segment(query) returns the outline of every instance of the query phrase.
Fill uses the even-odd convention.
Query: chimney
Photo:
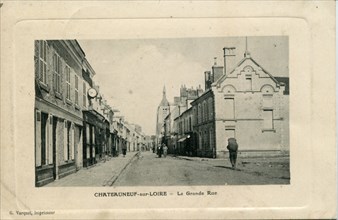
[[[225,47],[223,48],[224,56],[224,75],[227,75],[231,69],[232,68],[234,68],[235,52],[236,47]]]
[[[212,81],[211,72],[210,71],[206,71],[204,72],[205,76],[205,90],[209,89],[211,85]]]

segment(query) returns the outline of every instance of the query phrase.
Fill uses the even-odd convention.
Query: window
[[[212,133],[213,133],[212,127],[209,131],[209,139],[210,137],[209,142],[210,148],[211,150],[214,146]]]
[[[245,86],[246,91],[252,91],[252,79],[251,75],[246,75],[246,81],[245,79],[246,88]]]
[[[41,113],[41,165],[46,165],[47,163],[47,156],[48,138],[47,140],[48,132],[48,127],[47,129],[48,123],[48,115],[44,113]]]
[[[68,123],[65,119],[64,124],[64,161],[68,161],[69,159],[69,151],[70,147],[69,138],[69,132]]]
[[[263,94],[263,108],[273,108],[273,95],[271,94],[272,95],[268,94]]]
[[[225,98],[225,118],[228,119],[233,119],[235,118],[235,114],[234,111],[235,113],[234,99],[232,98]]]
[[[206,101],[204,102],[205,110],[205,121],[208,121],[209,109],[208,103]]]
[[[210,97],[208,101],[209,103],[208,102],[209,108],[209,120],[212,120],[213,116],[213,101]]]
[[[226,142],[227,142],[229,138],[235,138],[235,129],[225,129],[225,136]]]
[[[273,122],[273,110],[263,110],[263,115],[262,113],[263,119],[263,129],[266,130],[272,130],[274,129]]]
[[[79,76],[75,75],[75,104],[78,105],[79,103],[79,90],[78,92],[79,88],[78,81],[78,77]]]
[[[61,93],[61,61],[59,56],[55,53],[53,56],[53,87],[55,92],[60,93]]]
[[[39,49],[38,50],[39,55],[38,56],[38,66],[39,80],[46,85],[47,85],[47,73],[46,75],[47,69],[47,60],[46,62],[47,45],[46,41],[37,41],[39,42],[38,45]]]
[[[45,165],[54,163],[53,162],[52,138],[53,126],[53,116],[46,113],[44,113],[36,109],[35,128],[35,163],[36,167],[39,167]]]
[[[202,102],[201,108],[201,112],[200,119],[201,117],[201,122],[204,122],[204,106]]]
[[[71,86],[70,79],[70,69],[67,65],[65,68],[66,84],[66,98],[69,100],[71,100],[70,95]]]
[[[86,85],[84,81],[83,84],[83,106],[86,107]]]

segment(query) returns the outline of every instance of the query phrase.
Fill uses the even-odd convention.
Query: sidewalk
[[[115,182],[117,178],[121,173],[128,165],[132,160],[137,158],[139,152],[127,152],[126,157],[123,157],[121,153],[118,157],[113,157],[105,162],[100,162],[93,166],[89,168],[83,168],[77,172],[55,181],[51,183],[46,185],[45,187],[61,187],[68,186],[72,187],[74,186],[79,187],[77,186],[84,187],[94,187],[111,186]]]

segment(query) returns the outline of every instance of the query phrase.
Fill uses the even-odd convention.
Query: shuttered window
[[[38,45],[39,49],[38,50],[39,55],[38,56],[39,60],[38,61],[38,67],[39,77],[40,81],[47,85],[47,45],[46,41],[41,41],[43,40],[39,41]]]
[[[79,76],[75,75],[75,104],[78,105],[79,103],[79,88],[78,81],[78,77]]]
[[[66,84],[66,98],[69,100],[71,100],[70,94],[71,92],[71,88],[70,73],[70,69],[67,65],[65,68]]]
[[[85,108],[87,104],[86,103],[86,84],[87,83],[83,82],[83,105]]]
[[[53,59],[53,87],[55,92],[61,93],[61,61],[59,55],[58,55],[55,53],[54,52]]]

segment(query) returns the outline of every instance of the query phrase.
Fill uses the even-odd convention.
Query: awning
[[[184,138],[180,138],[178,141],[178,142],[182,142],[186,140],[187,137],[182,137]]]

